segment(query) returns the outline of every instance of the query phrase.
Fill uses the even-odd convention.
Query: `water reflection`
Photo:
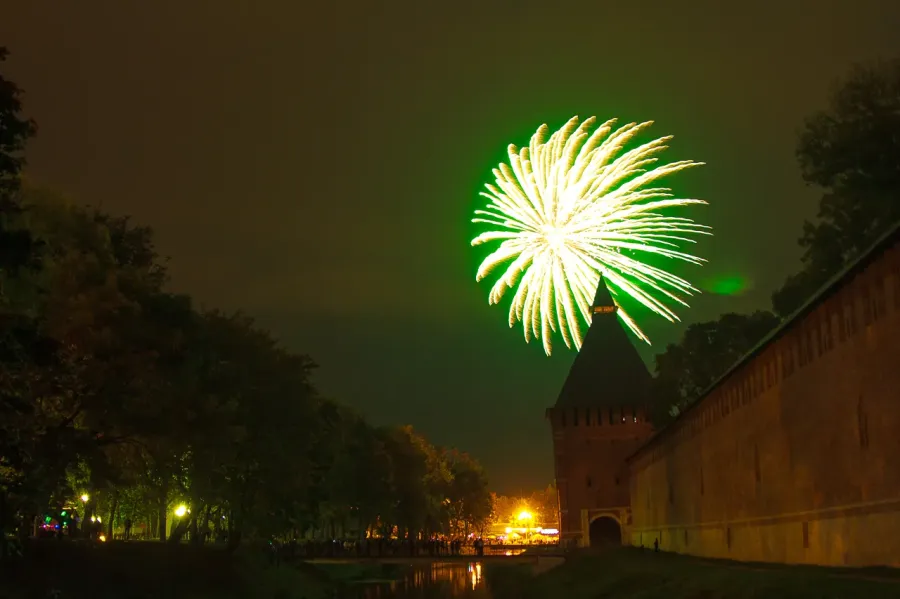
[[[359,590],[359,599],[437,599],[467,597],[472,598],[489,599],[490,595],[483,580],[482,564],[478,562],[450,562],[446,563],[435,563],[414,567],[403,580],[381,584],[367,585]]]

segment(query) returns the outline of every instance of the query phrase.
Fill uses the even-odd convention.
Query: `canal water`
[[[380,583],[361,585],[356,596],[359,599],[454,599],[459,598],[482,599],[490,599],[491,595],[486,587],[482,564],[478,562],[461,562],[436,562],[420,566],[414,566],[403,579],[387,583]]]

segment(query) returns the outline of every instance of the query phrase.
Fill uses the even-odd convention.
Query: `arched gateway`
[[[601,547],[618,546],[622,544],[622,532],[621,527],[617,520],[609,516],[599,516],[592,520],[589,527],[589,542],[591,547]]]

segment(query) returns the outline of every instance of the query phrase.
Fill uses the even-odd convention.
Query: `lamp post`
[[[176,522],[172,522],[170,533],[170,537],[173,534],[177,527],[181,525],[181,519],[190,511],[185,504],[179,504],[175,509],[172,514],[180,521]]]
[[[80,523],[80,530],[79,532],[83,534],[86,530],[87,526],[88,514],[88,504],[90,497],[87,493],[83,493],[80,497],[82,504],[82,511]]]

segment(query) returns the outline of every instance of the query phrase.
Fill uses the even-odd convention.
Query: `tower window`
[[[609,423],[610,425],[614,424],[614,419],[613,408],[609,408],[608,411],[608,415]]]
[[[574,407],[573,412],[573,426],[578,426],[579,424],[579,418],[578,409]]]
[[[587,407],[585,410],[585,426],[590,426],[591,414],[591,410]]]
[[[586,487],[590,488],[592,485],[592,480],[590,476],[586,477]]]
[[[565,427],[567,423],[566,422],[566,412],[563,408],[560,413],[560,426]]]

